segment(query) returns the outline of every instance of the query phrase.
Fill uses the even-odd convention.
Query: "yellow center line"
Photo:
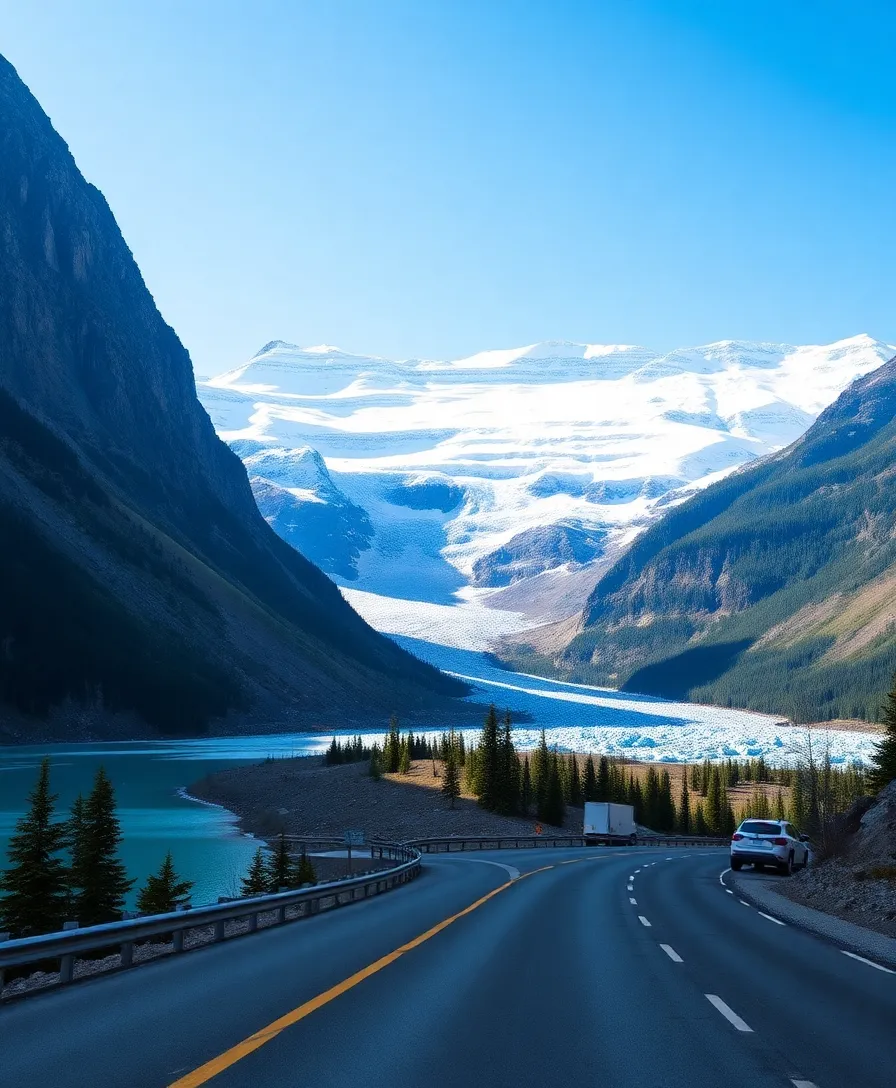
[[[553,864],[527,872],[501,885],[455,914],[445,919],[406,944],[389,953],[327,990],[302,1004],[186,1075],[171,1083],[167,1088],[198,1088],[278,1036],[282,1031],[298,1022],[396,961],[403,955],[421,945],[461,918],[471,913],[497,895],[525,878],[557,867]],[[584,858],[577,861],[598,859]]]

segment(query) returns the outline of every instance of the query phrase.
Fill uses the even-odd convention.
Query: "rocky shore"
[[[409,775],[385,775],[377,781],[369,777],[366,762],[326,767],[320,757],[299,757],[227,769],[214,773],[187,788],[192,796],[221,805],[239,816],[244,830],[268,839],[282,831],[288,834],[341,836],[346,829],[362,829],[368,837],[395,841],[438,836],[524,836],[534,833],[534,819],[506,817],[483,811],[470,795],[460,797],[453,809],[438,789],[441,780],[433,775],[430,760],[413,761]],[[582,810],[568,809],[567,830],[569,834],[581,833]]]

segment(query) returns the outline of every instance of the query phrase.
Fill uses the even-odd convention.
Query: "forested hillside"
[[[786,714],[801,722],[843,717],[875,719],[896,665],[896,360],[892,360],[849,387],[793,446],[727,478],[675,509],[644,533],[599,582],[584,609],[584,626],[557,663],[569,677],[642,692]]]

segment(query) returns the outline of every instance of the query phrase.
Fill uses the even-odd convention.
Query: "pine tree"
[[[873,763],[869,778],[868,787],[876,794],[896,778],[896,677],[894,677],[894,685],[886,697],[885,705],[882,709],[881,721],[885,731],[883,738],[876,744],[873,756]]]
[[[401,757],[401,742],[399,733],[398,718],[393,714],[390,719],[388,736],[384,744],[383,772],[388,773],[398,773]]]
[[[279,836],[276,849],[271,855],[267,864],[268,886],[267,890],[271,892],[277,892],[283,889],[288,889],[290,885],[292,861],[288,846],[282,831]]]
[[[496,710],[493,704],[489,709],[483,728],[479,749],[479,778],[478,799],[480,806],[488,811],[496,811],[500,802],[500,769],[499,728]]]
[[[540,811],[543,805],[547,790],[550,765],[550,753],[547,745],[545,730],[542,728],[539,743],[533,754],[531,766],[531,777],[532,789],[536,802],[537,811]]]
[[[587,802],[596,800],[597,784],[597,778],[593,759],[590,754],[586,758],[582,785],[583,801]]]
[[[672,793],[671,778],[668,770],[664,770],[660,778],[658,809],[660,820],[659,826],[662,831],[669,833],[675,830],[676,816],[674,800]]]
[[[647,772],[644,794],[644,809],[643,822],[650,828],[657,831],[662,830],[661,825],[660,779],[654,767],[650,766]]]
[[[688,784],[688,776],[686,772],[682,777],[682,783],[678,813],[678,819],[677,824],[679,833],[683,835],[691,835],[691,822],[690,799]]]
[[[82,927],[118,920],[124,908],[125,898],[135,881],[128,878],[125,866],[118,856],[122,836],[116,811],[114,790],[103,766],[99,766],[91,791],[83,804],[79,827],[72,833],[72,856],[78,858],[81,869],[75,900],[76,917]]]
[[[553,826],[562,827],[565,819],[565,808],[559,770],[559,761],[554,751],[547,774],[547,783],[542,807],[538,814],[540,820]]]
[[[786,815],[783,794],[781,789],[779,786],[776,797],[775,808],[775,819],[782,820],[786,819]]]
[[[65,919],[68,900],[65,865],[58,855],[66,843],[66,823],[53,819],[57,795],[50,793],[49,758],[44,758],[41,763],[37,781],[29,796],[29,811],[16,821],[16,829],[8,844],[9,866],[0,876],[0,920],[0,928],[10,932],[13,937],[26,937],[60,930]]]
[[[704,811],[704,804],[702,801],[697,803],[694,813],[694,834],[698,836],[706,836],[708,832]]]
[[[569,805],[573,807],[581,807],[583,803],[582,789],[577,760],[575,754],[571,754],[568,779],[569,785]]]
[[[532,788],[530,768],[528,755],[524,756],[521,780],[520,799],[520,807],[522,815],[527,816],[530,811],[533,793]]]
[[[602,756],[599,761],[597,777],[596,792],[595,800],[608,802],[613,800],[613,795],[610,770],[610,762],[606,756]]]
[[[401,742],[398,771],[401,775],[406,775],[410,772],[411,764],[409,746],[407,742]]]
[[[719,768],[716,764],[709,773],[709,780],[706,798],[705,813],[706,821],[710,834],[721,835],[724,822],[724,804],[722,796],[723,788]]]
[[[454,809],[456,800],[460,795],[460,782],[457,758],[457,745],[452,731],[445,746],[443,780],[441,786],[442,795],[449,799],[450,807]]]
[[[260,846],[254,855],[246,876],[241,881],[241,893],[243,897],[247,897],[265,894],[269,891],[269,877],[268,868],[262,848]]]
[[[381,757],[378,746],[375,742],[371,750],[368,768],[368,774],[373,779],[378,781],[381,777]]]
[[[295,886],[301,887],[307,884],[317,884],[317,878],[316,872],[310,859],[304,851],[299,857],[296,869]]]
[[[137,897],[137,909],[140,913],[149,915],[166,913],[174,911],[179,903],[188,898],[193,886],[193,882],[182,880],[177,876],[173,864],[172,854],[169,850],[157,875],[150,875]]]
[[[80,792],[73,803],[69,818],[66,824],[65,842],[69,852],[68,882],[68,904],[66,917],[73,920],[77,918],[78,913],[77,902],[86,884],[85,871],[88,862],[85,856],[86,838],[84,831],[85,821],[85,800]]]
[[[701,784],[700,765],[695,763],[690,767],[691,781],[691,790],[696,793],[700,792]]]

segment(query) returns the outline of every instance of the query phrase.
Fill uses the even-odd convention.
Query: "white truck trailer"
[[[618,842],[633,843],[637,841],[637,835],[633,807],[629,805],[603,802],[586,802],[584,808],[584,828],[583,832],[585,839],[597,842]]]

